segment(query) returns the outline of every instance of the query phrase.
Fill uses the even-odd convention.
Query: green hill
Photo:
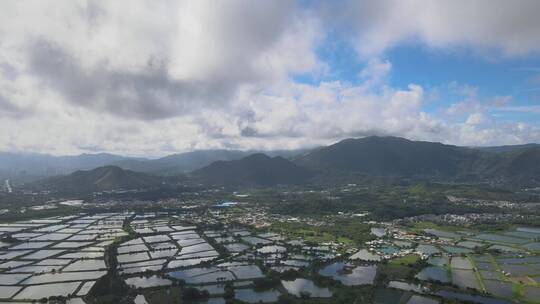
[[[248,156],[239,160],[229,161],[217,161],[208,166],[193,172],[191,177],[203,183],[218,185],[258,185],[271,186],[281,184],[299,184],[306,183],[313,175],[310,170],[303,168],[284,158],[279,156],[275,157],[270,157],[264,154],[259,153]]]
[[[540,149],[537,145],[521,146],[515,149],[505,148],[501,150],[513,152],[500,152],[494,153],[492,148],[488,152],[483,149],[461,147],[432,142],[414,141],[396,137],[379,137],[374,136],[356,139],[347,139],[332,145],[318,149],[295,159],[295,163],[318,173],[317,179],[326,182],[333,180],[344,182],[351,178],[360,176],[372,178],[387,177],[402,179],[408,179],[421,178],[435,180],[477,182],[496,182],[515,185],[523,185],[527,186],[540,184]]]
[[[77,171],[67,175],[48,178],[35,183],[39,188],[53,190],[64,193],[87,193],[96,191],[117,190],[122,189],[124,190],[150,188],[159,186],[162,182],[161,178],[142,173],[125,170],[115,166],[106,166],[87,171]]]
[[[295,159],[295,163],[314,170],[324,171],[359,172],[364,174],[378,176],[392,175],[401,176],[455,176],[460,174],[471,164],[481,158],[481,152],[471,149],[431,142],[413,141],[396,137],[379,137],[373,136],[359,139],[347,139],[326,147],[319,149]]]

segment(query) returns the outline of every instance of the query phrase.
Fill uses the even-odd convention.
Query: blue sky
[[[471,50],[443,51],[415,45],[396,47],[388,51],[386,57],[392,63],[393,71],[389,81],[392,86],[403,88],[410,83],[417,83],[427,88],[441,88],[441,94],[436,101],[428,104],[424,109],[428,112],[435,111],[439,108],[445,108],[458,101],[461,97],[444,90],[444,87],[453,82],[478,88],[478,99],[486,101],[495,96],[508,96],[512,98],[511,104],[515,107],[540,105],[539,91],[540,79],[534,80],[540,74],[534,69],[540,65],[539,56],[532,55],[515,58],[491,57],[487,54],[473,54]],[[538,113],[534,113],[494,110],[492,114],[498,114],[498,120],[521,121],[538,125],[540,121]]]
[[[537,53],[515,56],[508,56],[502,55],[495,49],[479,51],[473,48],[455,46],[445,49],[430,47],[418,41],[410,41],[388,48],[378,56],[383,60],[388,60],[392,65],[392,71],[388,84],[396,88],[405,89],[411,83],[419,84],[428,89],[439,89],[451,83],[457,83],[478,88],[479,97],[484,98],[495,96],[512,96],[515,106],[540,105],[540,57]],[[337,33],[327,32],[323,44],[318,46],[316,53],[322,61],[328,64],[329,72],[324,75],[303,74],[294,76],[295,81],[305,83],[316,84],[322,81],[337,80],[357,84],[362,81],[358,76],[366,64],[366,59],[359,56],[352,44]],[[448,95],[440,98],[437,103],[431,103],[426,107],[426,111],[432,111],[438,106],[445,107],[456,101],[456,96]]]
[[[477,91],[477,97],[480,102],[488,103],[491,98],[503,96],[511,97],[511,107],[540,106],[540,56],[536,54],[531,54],[514,57],[500,55],[494,50],[479,52],[467,47],[454,47],[449,49],[431,48],[421,43],[411,42],[389,48],[379,55],[380,59],[390,62],[393,68],[388,78],[388,85],[398,89],[406,89],[408,85],[412,83],[420,85],[427,90],[433,90],[437,92],[437,97],[423,106],[422,110],[430,113],[434,113],[462,100],[463,96],[455,92],[448,87],[453,85],[473,86]],[[354,84],[359,84],[363,80],[358,77],[360,73],[366,66],[366,59],[360,57],[351,44],[333,34],[328,34],[324,42],[318,49],[317,54],[321,60],[328,64],[329,72],[322,76],[318,75],[304,74],[295,76],[295,81],[315,85],[323,81],[337,80]],[[511,121],[523,121],[536,125],[540,124],[540,113],[527,111],[516,111],[505,109],[492,109],[491,112],[497,119]]]

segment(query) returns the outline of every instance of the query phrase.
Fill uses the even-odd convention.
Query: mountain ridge
[[[158,187],[164,181],[160,178],[143,173],[126,170],[116,166],[109,165],[89,170],[79,170],[66,175],[51,177],[35,182],[32,186],[42,189],[52,189],[59,192],[66,193],[86,193],[102,191],[117,190],[123,190],[144,189],[152,187]]]
[[[251,154],[238,159],[214,161],[203,167],[192,171],[186,176],[181,176],[187,183],[207,185],[234,186],[264,186],[318,184],[332,184],[354,182],[388,180],[427,180],[447,182],[498,183],[523,186],[540,186],[540,147],[535,146],[499,153],[473,148],[456,146],[424,141],[414,141],[397,137],[372,137],[346,139],[331,145],[318,148],[289,159],[278,156],[271,157],[262,153]],[[123,169],[117,166],[108,166],[109,174],[102,179],[96,179],[98,173],[90,174],[88,178],[80,178],[81,172],[77,171],[63,180],[59,176],[55,181],[61,181],[76,188],[69,179],[80,182],[86,190],[110,189],[110,186],[121,187],[132,186],[152,187],[163,181],[165,177]],[[107,170],[99,167],[96,172]]]
[[[467,148],[426,141],[412,141],[398,137],[385,137],[371,136],[357,139],[350,138],[311,152],[295,160],[296,163],[312,169],[325,170],[362,172],[367,174],[382,175],[440,175],[444,176],[455,174],[460,170],[460,164],[454,160],[459,159],[469,159],[471,162],[478,152]]]
[[[79,155],[63,156],[55,156],[47,154],[33,153],[22,153],[0,152],[0,177],[7,178],[19,177],[38,178],[69,174],[78,170],[88,170],[103,166],[114,165],[128,170],[164,176],[172,176],[186,173],[206,166],[217,160],[235,160],[258,152],[254,151],[216,149],[214,150],[199,150],[169,155],[155,159],[136,157],[129,157],[106,153],[89,154],[85,153]],[[301,153],[306,150],[301,149],[297,150],[280,150],[264,151],[270,155],[278,155],[289,157]]]
[[[282,184],[304,184],[313,174],[307,169],[303,168],[280,156],[270,157],[261,153],[256,153],[243,158],[239,160],[227,161],[217,161],[208,166],[197,170],[191,173],[191,177],[206,183],[218,185],[257,185],[272,186]]]

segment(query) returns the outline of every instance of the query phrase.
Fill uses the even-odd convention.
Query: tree
[[[288,294],[283,294],[279,296],[278,299],[277,303],[280,304],[293,304],[294,302],[294,297]]]
[[[234,287],[232,283],[231,282],[227,282],[224,288],[224,299],[227,301],[231,301],[233,300],[235,296]]]
[[[191,287],[190,287],[183,289],[182,298],[187,301],[192,300],[196,300],[205,299],[209,297],[209,292],[205,290],[201,291],[199,289]]]
[[[308,299],[312,296],[311,295],[309,292],[305,291],[301,291],[300,294],[300,298],[306,300],[304,299]]]

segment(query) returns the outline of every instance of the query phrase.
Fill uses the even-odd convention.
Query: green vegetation
[[[192,301],[208,299],[209,295],[208,291],[205,290],[201,291],[199,289],[192,287],[188,287],[183,289],[182,298],[186,301]]]
[[[45,217],[62,216],[76,213],[81,210],[77,207],[63,206],[62,207],[51,209],[38,210],[26,209],[24,213],[16,212],[12,212],[5,214],[1,215],[2,217],[2,222],[11,222],[27,220],[32,219],[38,217]]]
[[[397,264],[390,264],[392,263],[384,264],[384,263],[378,266],[377,273],[376,282],[380,283],[393,280],[408,280],[412,279],[417,271],[416,269],[410,266],[406,266]]]
[[[130,295],[130,290],[123,280],[122,280],[116,275],[109,273],[97,280],[88,297],[93,298],[95,303],[126,303],[126,295]]]
[[[284,223],[274,224],[270,229],[292,238],[301,238],[308,241],[321,242],[334,241],[359,246],[372,239],[373,239],[370,230],[370,226],[353,219],[344,219],[338,221],[332,225],[318,226],[314,226],[301,223]]]
[[[278,286],[282,283],[278,275],[277,276],[275,272],[271,272],[266,276],[262,278],[258,278],[253,280],[254,289],[257,290],[265,290],[273,288]]]
[[[332,289],[333,293],[333,303],[339,304],[360,303],[370,303],[373,296],[373,287],[369,286],[362,286],[353,288],[349,288],[339,285]]]
[[[449,202],[447,195],[462,196],[467,197],[466,193],[475,193],[473,197],[482,197],[482,193],[489,197],[497,197],[493,194],[502,191],[509,200],[519,202],[536,201],[540,200],[536,195],[524,195],[519,192],[514,192],[481,186],[442,184],[424,184],[402,185],[352,186],[309,191],[288,191],[284,192],[276,190],[253,191],[249,199],[268,206],[271,213],[295,216],[314,216],[335,215],[339,212],[352,213],[361,213],[366,211],[370,212],[370,219],[379,220],[388,220],[426,214],[455,214],[478,213],[509,213],[508,209],[491,205],[471,204],[457,204]],[[540,215],[540,209],[531,207],[526,210],[527,214],[533,214]],[[511,212],[523,212],[523,210],[516,209]]]
[[[391,260],[389,263],[391,265],[400,265],[409,266],[413,265],[419,261],[420,259],[420,257],[418,255],[414,254],[410,254],[405,256],[396,258]]]
[[[143,294],[149,304],[160,304],[164,303],[177,304],[186,303],[182,301],[183,296],[181,287],[170,287],[166,289],[158,289],[146,290]]]
[[[129,189],[152,188],[160,185],[164,179],[143,173],[122,169],[116,166],[106,166],[104,167],[99,167],[89,171],[77,171],[65,176],[52,177],[38,182],[34,185],[38,189],[53,189],[59,193],[70,194],[87,194],[92,192],[119,189]]]

